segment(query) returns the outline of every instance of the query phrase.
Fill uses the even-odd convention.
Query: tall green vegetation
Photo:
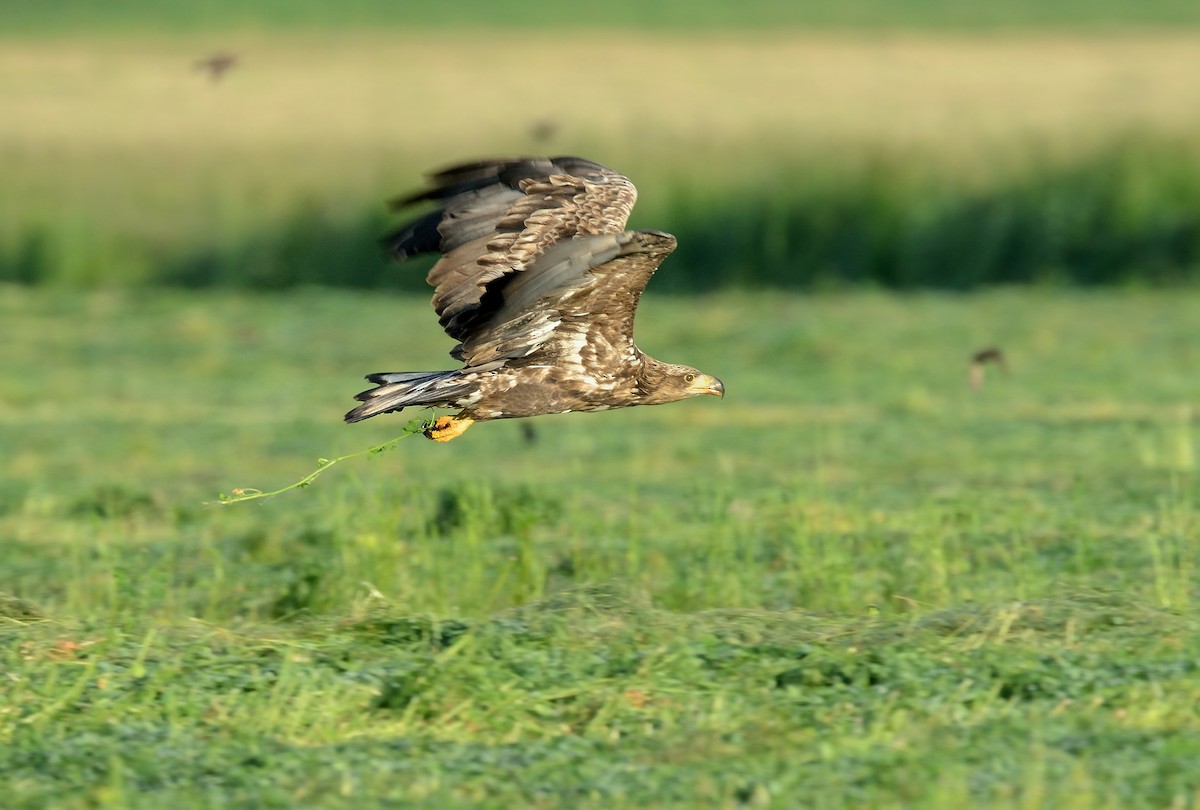
[[[1190,145],[1137,139],[1117,142],[1065,164],[1045,159],[982,183],[953,174],[920,158],[884,153],[840,169],[783,165],[771,184],[742,184],[722,190],[684,185],[673,192],[671,208],[658,214],[680,238],[679,255],[688,272],[669,275],[662,283],[679,290],[742,286],[808,287],[824,284],[866,283],[891,287],[938,286],[969,288],[979,285],[1053,280],[1088,284],[1126,282],[1158,283],[1200,279],[1200,153]]]
[[[782,163],[768,181],[717,183],[705,178],[638,177],[645,198],[633,224],[669,230],[680,239],[679,251],[655,287],[683,292],[765,285],[786,288],[862,283],[902,288],[919,286],[965,288],[986,284],[1043,281],[1083,283],[1170,283],[1200,279],[1200,156],[1191,144],[1136,139],[1119,141],[1067,164],[1047,159],[984,182],[956,176],[924,159],[886,153],[830,168],[811,162]],[[0,254],[0,280],[29,284],[164,284],[176,286],[278,289],[304,284],[418,290],[423,267],[391,267],[379,242],[395,219],[373,198],[335,209],[334,201],[307,201],[254,229],[232,226],[235,233],[195,233],[165,245],[148,236],[108,232],[70,222],[43,222],[15,230]]]

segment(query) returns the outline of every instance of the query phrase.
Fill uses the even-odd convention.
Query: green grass
[[[412,437],[385,454],[335,467],[308,489],[241,506],[204,505],[232,487],[281,487],[329,458],[397,436],[408,414],[349,427],[338,423],[366,371],[441,367],[447,346],[423,300],[312,290],[277,296],[104,291],[89,294],[7,287],[1,296],[0,535],[5,567],[0,605],[0,787],[7,806],[441,806],[1190,807],[1200,801],[1196,566],[1200,552],[1197,506],[1196,292],[997,291],[970,295],[819,294],[646,299],[638,342],[657,356],[692,363],[725,379],[727,399],[539,420],[532,445],[513,423],[482,424],[446,447]],[[1011,373],[989,369],[982,391],[967,386],[967,355],[990,343],[1006,350]]]
[[[888,3],[610,4],[580,32],[576,7],[539,7],[537,45],[514,60],[511,28],[530,19],[509,2],[403,9],[394,4],[58,2],[54,14],[26,1],[6,5],[0,68],[0,542],[0,803],[7,807],[657,806],[1111,808],[1200,806],[1197,460],[1200,449],[1195,271],[1200,264],[1197,83],[1194,3]],[[389,222],[379,204],[440,163],[502,152],[582,153],[629,172],[643,192],[634,223],[676,232],[682,243],[653,290],[815,286],[822,294],[743,292],[646,299],[639,338],[644,349],[721,376],[728,398],[603,414],[536,419],[533,443],[513,423],[482,424],[446,447],[411,436],[387,453],[340,463],[307,488],[263,501],[223,507],[218,492],[286,487],[318,465],[399,436],[408,415],[341,425],[365,372],[445,367],[448,344],[421,297],[335,291],[308,285],[419,288],[419,269],[385,266],[373,244]],[[972,287],[1017,279],[1127,286],[899,295],[843,285]],[[981,391],[968,386],[967,356],[988,345],[1002,346],[1012,370],[989,368]],[[220,48],[244,60],[219,86],[195,73],[193,61]],[[293,288],[282,295],[162,287]]]
[[[531,6],[518,0],[466,1],[442,5],[388,2],[384,0],[347,0],[335,4],[316,0],[253,0],[202,0],[191,3],[162,4],[143,0],[112,0],[100,6],[87,0],[59,0],[52,8],[33,0],[9,0],[5,23],[9,30],[28,32],[163,30],[172,31],[302,28],[354,28],[391,29],[401,33],[416,29],[459,27],[514,29],[579,28],[593,30],[597,27],[689,31],[731,27],[751,30],[778,26],[878,30],[922,28],[967,30],[1123,27],[1165,27],[1200,23],[1200,11],[1187,0],[1146,0],[1137,4],[1110,1],[1063,0],[1050,4],[1027,0],[1015,0],[1002,4],[984,4],[952,0],[907,0],[901,4],[884,0],[851,0],[834,4],[809,1],[751,0],[737,4],[668,0],[650,5],[629,0],[615,0],[585,12],[569,5]]]

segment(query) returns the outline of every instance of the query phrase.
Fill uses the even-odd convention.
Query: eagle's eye
[[[695,378],[695,374],[689,373],[684,376],[684,380],[687,384],[693,382]]]

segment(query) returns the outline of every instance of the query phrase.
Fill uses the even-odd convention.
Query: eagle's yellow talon
[[[440,416],[430,422],[424,431],[425,437],[438,442],[448,442],[461,435],[476,421],[469,418],[458,418],[450,416]]]

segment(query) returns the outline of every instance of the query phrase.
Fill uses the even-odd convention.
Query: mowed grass
[[[664,407],[536,419],[533,443],[512,423],[481,424],[445,447],[411,436],[389,453],[332,468],[310,488],[235,507],[212,504],[221,490],[282,487],[329,458],[397,436],[407,413],[350,427],[338,423],[367,371],[444,367],[447,345],[423,299],[309,290],[276,296],[134,292],[79,293],[6,287],[0,299],[1,540],[4,556],[0,712],[0,786],[7,806],[439,806],[1190,807],[1200,801],[1200,646],[1196,612],[1198,292],[1002,290],[969,296],[860,293],[646,299],[639,328],[642,348],[722,376],[729,396]],[[981,391],[968,386],[967,356],[990,344],[1005,350],[1009,373],[988,367]]]
[[[1190,276],[1200,256],[1199,84],[1191,78],[1200,37],[1193,32],[851,35],[807,32],[549,32],[530,49],[514,49],[509,34],[481,31],[334,31],[6,38],[0,52],[0,280],[67,285],[154,284],[280,287],[303,283],[383,285],[392,277],[372,244],[385,225],[384,201],[416,187],[429,169],[480,156],[517,153],[585,155],[626,172],[642,190],[634,224],[674,231],[705,289],[758,282],[794,287],[815,275],[837,281],[960,286],[1061,276],[1107,282],[1136,266],[1157,279]],[[219,51],[236,52],[241,62],[218,84],[193,67],[196,60]],[[714,232],[732,236],[714,245],[705,239]]]

